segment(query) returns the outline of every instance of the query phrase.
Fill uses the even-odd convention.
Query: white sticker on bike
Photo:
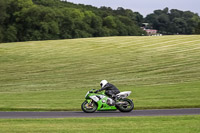
[[[90,98],[96,102],[100,101],[99,100],[99,98],[95,96],[90,96]]]

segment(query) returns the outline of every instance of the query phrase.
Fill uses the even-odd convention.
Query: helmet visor
[[[103,85],[103,83],[100,83],[101,88]]]

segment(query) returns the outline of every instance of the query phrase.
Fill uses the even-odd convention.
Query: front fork
[[[88,99],[86,100],[89,106],[90,106],[94,105],[92,104],[93,100],[92,99]]]

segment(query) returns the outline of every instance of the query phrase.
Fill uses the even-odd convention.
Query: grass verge
[[[0,119],[0,132],[5,133],[33,133],[37,132],[44,133],[59,133],[63,132],[68,133],[89,133],[93,132],[98,133],[108,133],[106,132],[113,133],[119,132],[128,133],[153,133],[157,132],[162,133],[167,133],[171,132],[176,133],[200,133],[200,116],[198,115],[190,116],[167,116],[157,117],[159,116],[153,117],[128,117],[94,118],[79,118],[45,119]]]

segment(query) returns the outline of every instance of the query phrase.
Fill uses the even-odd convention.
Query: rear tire
[[[89,107],[86,106],[88,106],[88,102],[86,101],[84,101],[81,106],[81,109],[86,113],[92,113],[96,111],[98,106],[97,105],[93,100],[92,105],[89,109]]]
[[[133,104],[132,100],[128,99],[121,99],[120,102],[124,102],[127,104],[116,105],[116,107],[119,111],[124,112],[129,112],[133,110],[134,108],[134,102]]]

